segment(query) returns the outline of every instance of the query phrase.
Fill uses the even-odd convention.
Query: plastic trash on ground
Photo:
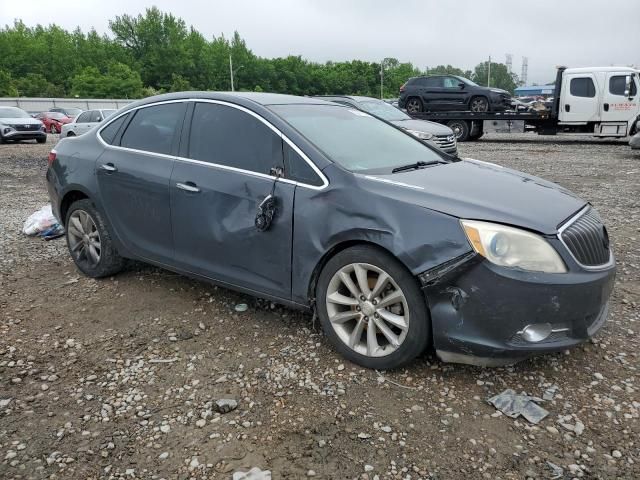
[[[233,475],[232,480],[272,480],[271,472],[268,470],[264,470],[264,471],[257,467],[252,467],[249,471],[245,472],[234,472]]]
[[[506,389],[505,391],[489,399],[488,402],[494,406],[504,414],[512,418],[516,418],[522,416],[531,423],[536,424],[546,417],[550,413],[548,411],[536,404],[544,399],[523,394],[516,394],[516,392],[510,389]]]
[[[23,226],[23,233],[30,236],[34,236],[37,235],[46,238],[54,238],[61,235],[64,231],[63,227],[58,222],[54,215],[50,204],[43,207],[29,216]]]

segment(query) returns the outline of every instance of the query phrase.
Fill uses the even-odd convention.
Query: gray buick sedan
[[[110,276],[121,270],[128,257],[294,307],[316,312],[331,343],[343,356],[365,367],[381,369],[403,366],[432,346],[444,361],[491,365],[515,362],[536,353],[564,350],[593,336],[605,323],[616,268],[606,229],[594,207],[556,184],[490,163],[447,156],[397,127],[357,109],[316,99],[273,94],[189,92],[151,97],[129,105],[81,137],[62,139],[50,153],[47,180],[54,213],[65,226],[69,251],[79,270],[91,277]]]

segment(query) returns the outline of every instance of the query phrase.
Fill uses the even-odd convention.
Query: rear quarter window
[[[101,130],[99,134],[104,141],[109,144],[113,145],[117,135],[119,131],[124,124],[129,115],[123,115],[112,122]]]

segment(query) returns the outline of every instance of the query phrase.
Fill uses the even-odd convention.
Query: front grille
[[[12,127],[17,131],[32,131],[39,130],[40,126],[41,125],[35,124],[17,124]]]
[[[456,140],[454,135],[436,135],[434,138],[435,143],[443,150],[447,151],[456,149]]]
[[[569,223],[561,228],[561,239],[565,244],[577,262],[583,266],[592,267],[600,266],[608,263],[611,255],[607,231],[595,209],[589,208],[576,218],[572,219]]]

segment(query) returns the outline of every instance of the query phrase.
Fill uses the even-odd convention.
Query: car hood
[[[460,218],[489,221],[512,225],[536,231],[545,234],[556,234],[559,225],[587,204],[571,192],[551,182],[513,170],[477,160],[466,159],[462,161],[438,165],[422,169],[387,175],[365,175],[365,178],[379,184],[386,194],[424,207]]]
[[[405,120],[392,121],[393,124],[401,128],[423,132],[430,133],[434,135],[453,135],[453,131],[447,126],[438,123],[422,120],[409,119]]]
[[[19,118],[10,117],[6,118],[0,118],[0,123],[6,125],[28,125],[39,124],[43,123],[39,120],[34,118]]]

